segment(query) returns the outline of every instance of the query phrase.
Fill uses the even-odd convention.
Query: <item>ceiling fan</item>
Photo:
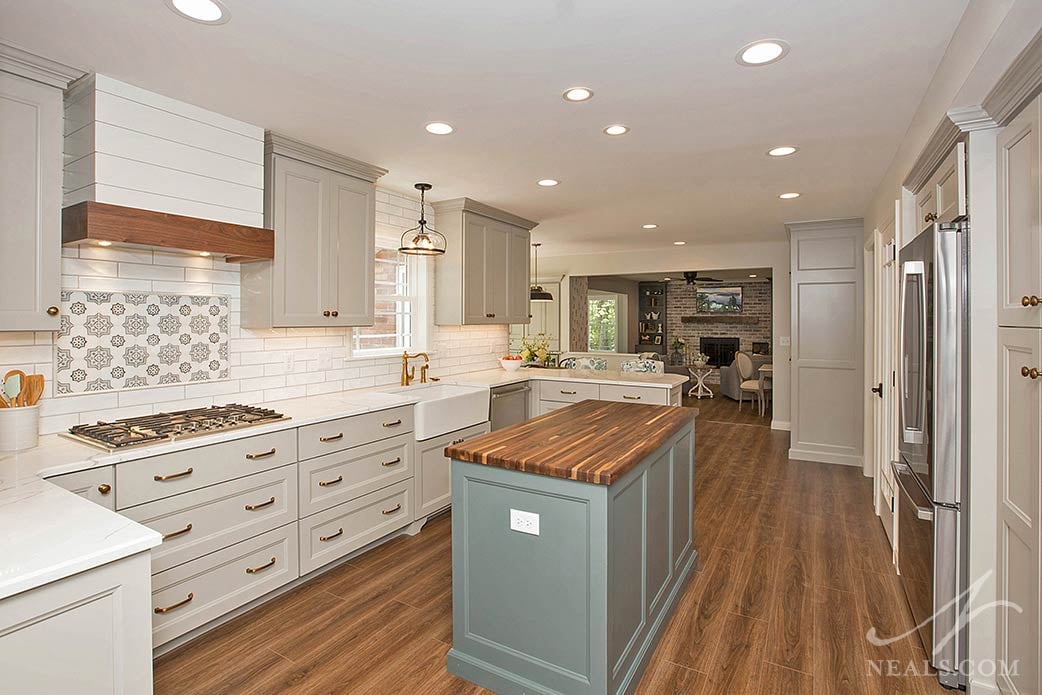
[[[694,285],[701,282],[723,282],[719,279],[710,277],[699,277],[699,271],[691,271],[683,273],[685,281],[689,285]]]

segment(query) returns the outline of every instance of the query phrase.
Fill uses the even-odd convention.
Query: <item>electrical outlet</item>
[[[287,351],[284,355],[284,369],[286,374],[290,374],[293,372],[294,360],[294,355],[292,351]]]
[[[514,531],[536,536],[540,535],[539,514],[512,509],[510,511],[510,529]]]
[[[781,336],[779,339],[779,346],[791,346],[791,340],[790,336]]]

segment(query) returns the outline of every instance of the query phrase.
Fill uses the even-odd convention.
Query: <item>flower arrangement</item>
[[[550,353],[550,348],[549,339],[543,332],[532,335],[527,335],[521,339],[519,354],[525,364],[534,364],[545,365],[549,359]]]
[[[686,341],[681,337],[675,337],[672,342],[671,348],[675,352],[683,352],[686,348]]]
[[[692,356],[692,361],[696,366],[700,366],[704,367],[709,361],[709,357],[706,353],[698,352]]]

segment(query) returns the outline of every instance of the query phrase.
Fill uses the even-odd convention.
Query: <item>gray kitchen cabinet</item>
[[[242,265],[242,323],[247,328],[300,327],[339,327],[373,325],[374,315],[375,182],[386,170],[268,132],[265,139],[265,225],[275,229],[275,260]]]
[[[61,204],[62,193],[63,99],[62,89],[3,71],[4,62],[0,61],[0,208],[0,258],[5,259],[3,300],[0,304],[0,325],[5,330],[34,331],[53,331],[59,329]]]
[[[436,285],[435,322],[440,325],[481,324],[517,324],[529,322],[529,269],[530,231],[536,223],[467,198],[434,203],[436,228],[446,236],[447,251],[436,263],[437,280]]]
[[[52,477],[47,480],[52,483],[112,511],[115,511],[115,496],[114,492],[115,478],[114,467],[110,465]]]
[[[445,456],[444,451],[446,447],[486,433],[490,432],[490,423],[486,422],[437,437],[416,443],[415,496],[415,518],[418,520],[443,510],[451,504],[451,460]]]

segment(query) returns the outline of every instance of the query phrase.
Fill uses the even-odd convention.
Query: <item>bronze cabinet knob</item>
[[[98,490],[100,494],[105,495],[109,494],[112,489],[111,485],[102,483],[98,486]]]
[[[1027,378],[1034,380],[1039,378],[1042,373],[1036,368],[1029,368],[1026,366],[1022,366],[1020,372],[1021,376]]]
[[[331,312],[332,317],[337,317],[338,315],[338,311],[335,310]]]
[[[1022,306],[1027,307],[1031,306],[1032,307],[1037,306],[1042,303],[1042,299],[1037,296],[1033,295],[1030,296],[1026,295],[1022,297],[1021,302]]]
[[[324,317],[329,317],[331,314],[332,313],[328,310],[326,310],[322,312]]]
[[[50,316],[57,316],[61,310],[56,306],[50,306],[45,312]]]
[[[937,220],[937,215],[932,212],[925,214],[924,221],[928,223]]]

